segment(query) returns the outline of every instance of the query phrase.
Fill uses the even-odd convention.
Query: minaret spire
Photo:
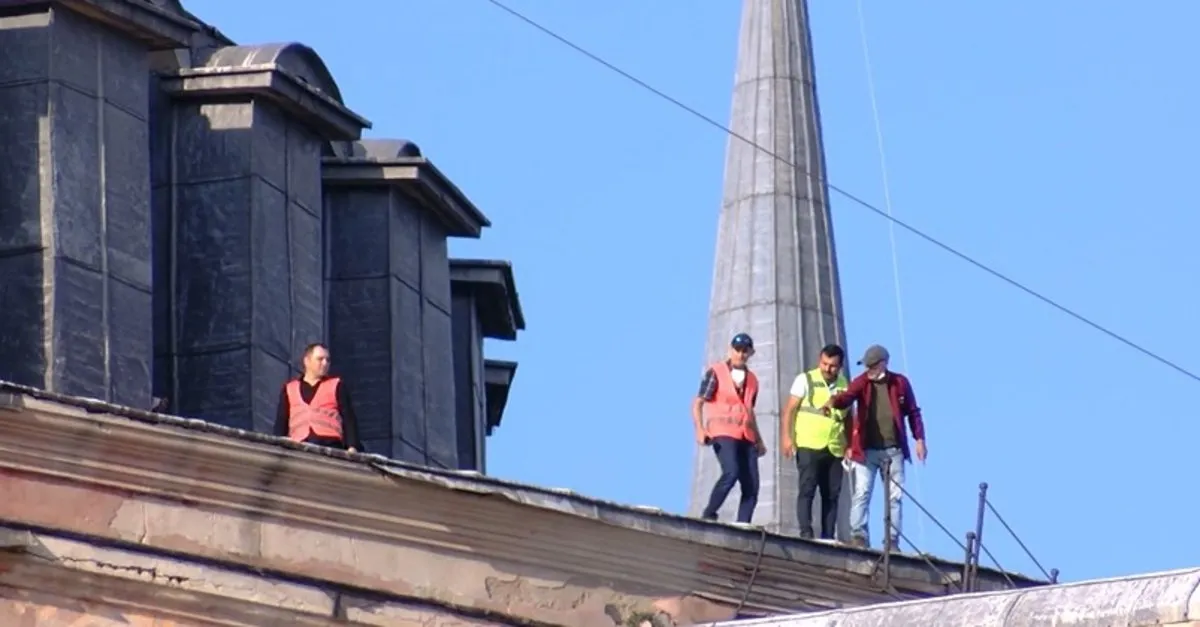
[[[730,129],[797,166],[791,166],[736,137],[729,138],[718,231],[706,350],[707,363],[723,358],[735,333],[746,332],[754,338],[757,352],[750,365],[761,381],[756,413],[769,451],[759,462],[761,486],[754,522],[774,531],[796,533],[797,472],[794,463],[780,455],[779,441],[781,405],[795,376],[812,365],[822,345],[844,342],[845,335],[816,92],[814,64],[806,0],[744,0]],[[720,471],[712,451],[703,448],[696,459],[691,511],[698,516]],[[739,496],[736,487],[721,511],[721,520],[731,520]]]

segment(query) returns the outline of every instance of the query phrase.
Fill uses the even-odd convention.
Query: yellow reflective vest
[[[819,450],[827,448],[836,456],[844,455],[846,443],[844,420],[848,410],[831,410],[828,417],[820,410],[831,396],[847,389],[848,381],[843,373],[839,373],[837,380],[828,384],[818,369],[813,369],[804,373],[807,380],[807,394],[801,403],[794,420],[794,443],[797,448]]]

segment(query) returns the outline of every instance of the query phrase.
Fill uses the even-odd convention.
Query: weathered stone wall
[[[149,198],[148,90],[150,81],[147,45],[69,11],[54,8],[0,18],[0,171],[0,300],[5,304],[0,310],[0,377],[57,391],[144,407],[149,401],[152,354]]]
[[[193,562],[143,551],[117,548],[49,535],[15,532],[0,528],[0,536],[24,536],[24,550],[0,552],[0,625],[7,627],[228,627],[333,627],[338,624],[380,627],[496,627],[509,624],[502,615],[475,613],[459,608],[426,604],[416,600],[366,594],[318,582],[291,581],[261,573],[240,572],[218,564]]]
[[[88,601],[33,592],[10,591],[0,587],[0,625],[30,627],[206,627],[212,623],[195,621],[185,622],[156,616],[139,611],[122,611]]]

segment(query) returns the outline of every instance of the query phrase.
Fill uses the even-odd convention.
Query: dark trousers
[[[821,508],[821,538],[834,539],[837,527],[838,507],[844,472],[842,458],[834,455],[827,448],[819,450],[800,448],[795,452],[798,475],[798,487],[797,514],[801,537],[813,538],[812,509],[814,499],[819,489]]]
[[[326,438],[310,434],[304,441],[306,443],[313,444],[313,445],[344,450],[348,448],[342,440],[335,438]]]
[[[713,488],[709,503],[702,514],[703,518],[714,520],[718,518],[718,512],[735,484],[740,485],[740,498],[737,516],[737,522],[749,523],[756,508],[759,488],[758,457],[754,444],[745,440],[728,437],[718,437],[713,439],[711,445],[717,457],[721,470],[721,474]]]

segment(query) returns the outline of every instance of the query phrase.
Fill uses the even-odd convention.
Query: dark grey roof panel
[[[340,104],[345,104],[337,84],[324,62],[312,48],[299,43],[276,43],[256,45],[230,46],[217,49],[205,62],[204,67],[217,68],[254,67],[258,66],[273,65],[304,81]]]

